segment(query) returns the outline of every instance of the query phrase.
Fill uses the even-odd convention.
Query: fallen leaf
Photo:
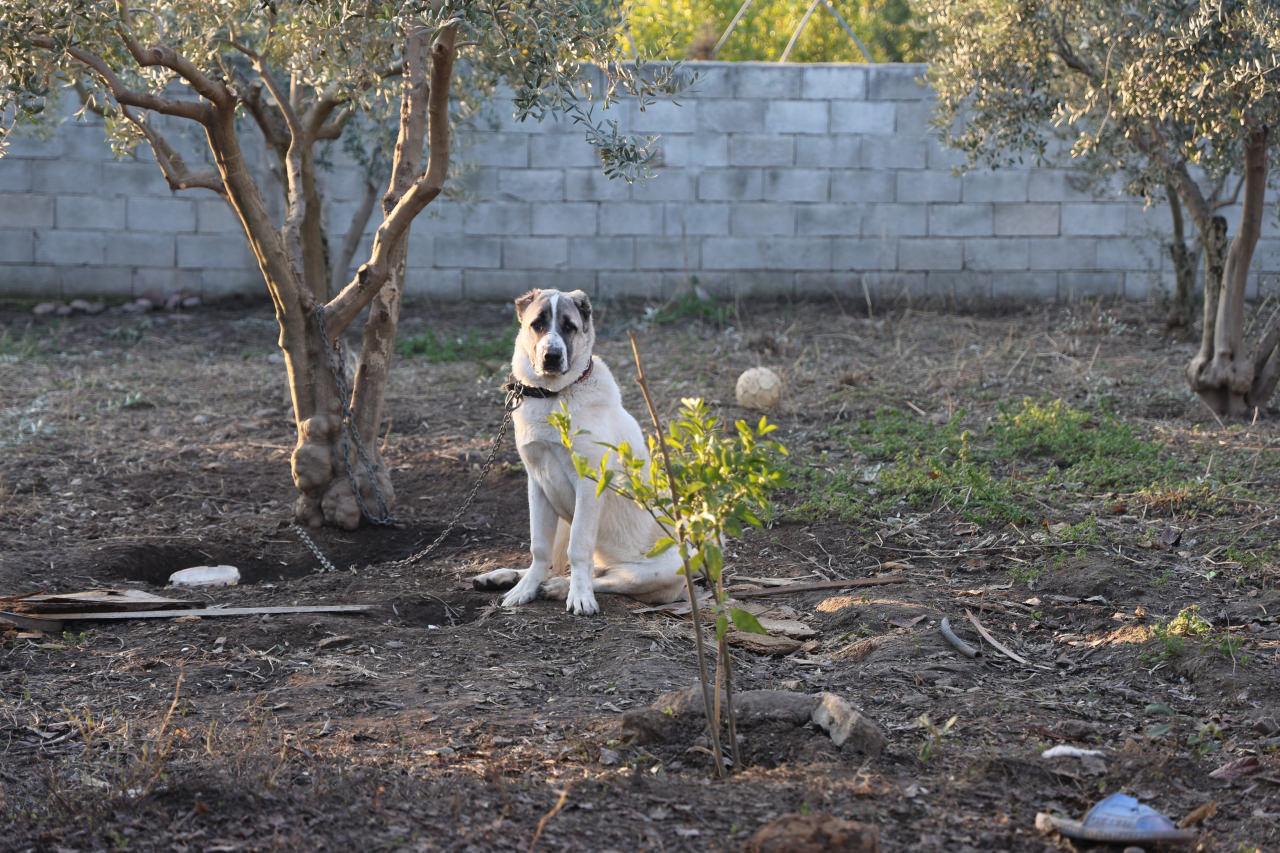
[[[907,629],[912,627],[926,618],[926,614],[920,614],[910,618],[900,617],[888,620],[890,624],[900,628]]]
[[[1191,827],[1201,823],[1216,814],[1218,807],[1216,801],[1211,800],[1202,804],[1191,811],[1178,823],[1178,827],[1183,829]]]
[[[1236,759],[1223,765],[1209,774],[1211,778],[1234,781],[1259,772],[1263,769],[1259,759],[1251,755]]]

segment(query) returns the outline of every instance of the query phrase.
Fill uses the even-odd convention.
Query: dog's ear
[[[574,303],[578,309],[582,317],[584,324],[589,322],[591,318],[591,304],[588,296],[583,290],[575,290],[566,294]]]
[[[519,322],[521,320],[525,311],[539,295],[540,291],[535,288],[525,293],[518,297],[514,301],[517,319]]]

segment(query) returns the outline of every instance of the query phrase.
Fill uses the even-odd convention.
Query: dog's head
[[[524,359],[541,386],[564,385],[577,379],[586,368],[591,358],[595,336],[590,302],[585,292],[578,290],[567,293],[551,289],[534,289],[515,299],[515,308],[520,327],[516,343],[515,359],[518,368],[523,366]],[[517,369],[517,376],[526,371]]]

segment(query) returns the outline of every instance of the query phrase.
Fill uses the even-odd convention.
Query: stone
[[[198,307],[203,303],[200,297],[195,295],[191,295],[189,296],[185,296],[181,301],[181,307],[183,308],[190,309]]]
[[[813,723],[826,731],[837,746],[844,748],[847,743],[852,749],[872,757],[880,755],[886,744],[886,737],[877,723],[854,708],[846,701],[835,694],[824,692],[819,695],[819,700],[810,717]]]
[[[59,307],[61,303],[49,302],[44,302],[38,304],[33,307],[32,312],[35,316],[47,316],[55,313]]]
[[[745,849],[749,853],[844,853],[878,853],[880,849],[878,827],[822,814],[789,814],[765,824],[747,842]]]

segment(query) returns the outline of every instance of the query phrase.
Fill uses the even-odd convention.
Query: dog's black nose
[[[561,369],[562,356],[557,353],[549,353],[544,356],[543,363],[543,368],[544,372],[559,372]]]

